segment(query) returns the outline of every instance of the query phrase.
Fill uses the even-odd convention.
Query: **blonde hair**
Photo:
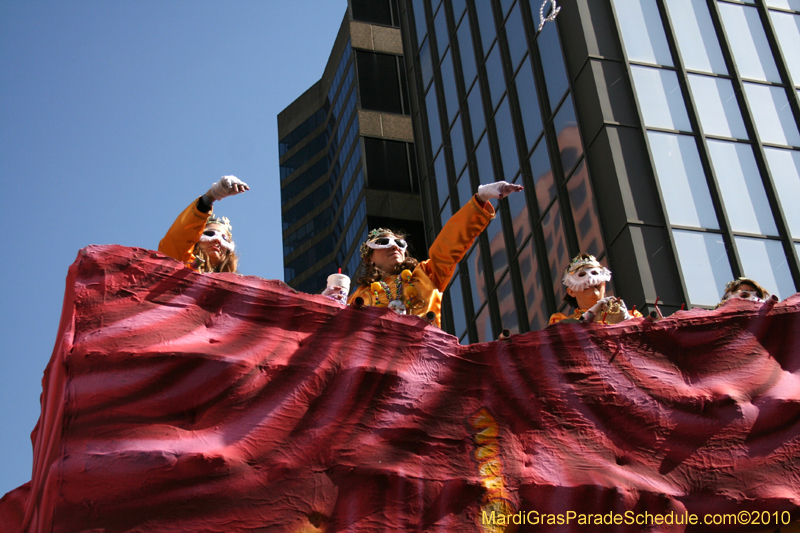
[[[215,268],[211,268],[210,263],[210,259],[204,250],[200,247],[198,242],[195,246],[193,252],[195,256],[205,261],[198,269],[201,273],[220,272],[227,272],[238,273],[238,257],[235,252],[223,248],[225,253],[223,259]]]

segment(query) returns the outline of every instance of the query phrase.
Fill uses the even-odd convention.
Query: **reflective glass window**
[[[508,200],[509,210],[512,221],[512,227],[515,239],[516,249],[519,250],[525,240],[531,233],[531,227],[528,210],[525,191],[507,196]],[[515,183],[520,183],[519,178]]]
[[[429,41],[425,41],[420,49],[419,55],[421,75],[422,74],[423,87],[427,90],[433,78],[433,63],[430,51]]]
[[[436,154],[442,142],[437,98],[435,88],[432,88],[425,97],[429,129],[429,133],[431,138],[431,143],[432,153]]]
[[[530,57],[524,62],[515,79],[518,98],[528,149],[530,149],[539,137],[543,128],[536,88],[530,63]]]
[[[567,74],[559,38],[557,33],[556,24],[549,23],[544,26],[537,39],[539,52],[543,69],[551,110],[555,108],[569,87]]]
[[[487,226],[486,233],[490,249],[493,272],[495,281],[499,281],[500,275],[508,268],[508,259],[506,250],[502,224],[499,216]]]
[[[452,61],[452,54],[448,51],[443,60],[440,68],[443,88],[446,104],[448,120],[448,125],[452,122],[459,110],[458,101],[458,93],[456,88],[455,77]]]
[[[770,11],[770,16],[779,41],[783,56],[788,66],[794,85],[800,86],[800,48],[800,15]],[[800,4],[800,0],[796,1]],[[800,6],[796,9],[800,10]]]
[[[708,6],[705,0],[667,0],[666,4],[669,11],[678,45],[681,50],[684,64],[687,69],[720,74],[727,74],[727,70],[716,33],[708,10]]]
[[[458,269],[452,279],[453,280],[446,293],[450,299],[452,309],[453,319],[455,330],[454,334],[459,337],[466,329],[467,325],[460,278]]]
[[[748,138],[731,80],[690,74],[688,78],[702,127],[705,134],[741,139]]]
[[[553,122],[558,142],[563,170],[565,174],[569,173],[583,153],[581,140],[571,96],[568,96],[554,118]]]
[[[479,1],[474,3],[475,7],[480,31],[481,42],[485,54],[494,41],[496,36],[496,32],[492,7],[490,1]]]
[[[532,171],[537,200],[540,213],[544,213],[547,209],[551,202],[555,198],[556,190],[553,175],[549,159],[547,146],[545,142],[540,142],[529,159]]]
[[[509,108],[508,100],[506,97],[500,105],[494,118],[504,175],[505,180],[511,182],[519,170],[519,161],[516,147],[516,143],[511,116]]]
[[[733,279],[722,235],[714,233],[706,233],[678,230],[673,230],[673,234],[678,253],[679,261],[691,304],[696,305],[714,306],[722,299],[724,285]]]
[[[800,135],[792,114],[784,88],[757,84],[745,83],[744,86],[749,105],[754,117],[757,131],[762,142],[793,146],[800,146]]]
[[[523,286],[530,329],[533,331],[544,328],[548,323],[549,317],[547,310],[543,288],[540,276],[533,240],[531,239],[525,247],[520,252],[517,259],[520,269]]]
[[[671,224],[702,228],[719,229],[718,223],[694,137],[650,131],[648,135],[659,184]]]
[[[747,144],[708,140],[709,151],[732,229],[741,232],[770,235],[777,235],[777,230],[751,146]]]
[[[494,176],[488,139],[488,135],[485,135],[476,149],[475,155],[478,171],[479,182],[482,184],[492,183],[496,181]]]
[[[488,55],[485,65],[488,81],[492,105],[492,109],[495,109],[506,89],[505,85],[502,65],[500,55],[500,50],[499,46],[495,46]]]
[[[646,126],[685,131],[691,131],[691,127],[676,73],[669,70],[631,66],[631,72]]]
[[[659,65],[673,65],[662,22],[655,0],[614,0],[615,9],[629,60]]]
[[[436,36],[437,45],[440,58],[448,46],[449,42],[446,19],[445,8],[441,7],[435,15],[433,24]]]
[[[512,71],[516,71],[522,59],[527,51],[527,44],[522,17],[518,3],[514,8],[505,25],[506,36],[507,38],[512,67]]]
[[[477,69],[470,28],[469,17],[465,17],[457,31],[457,37],[458,41],[465,87],[468,92],[477,75]]]
[[[412,6],[415,22],[416,31],[419,45],[427,34],[427,30],[424,6],[424,0],[412,0]]]
[[[487,289],[483,275],[483,264],[481,258],[480,247],[477,243],[473,246],[472,251],[465,260],[468,268],[471,292],[473,303],[473,310],[480,309],[481,305],[485,302],[488,296]]]
[[[453,212],[453,207],[451,202],[449,198],[448,198],[441,210],[440,215],[440,221],[443,226],[452,216]]]
[[[567,243],[561,215],[559,205],[556,201],[542,219],[542,230],[544,234],[545,246],[547,251],[549,266],[554,294],[558,294],[563,290],[561,280],[563,272],[569,262],[569,257]]]
[[[433,169],[436,185],[438,197],[438,208],[441,208],[449,196],[449,186],[446,169],[445,158],[445,153],[443,149],[439,153],[433,165]]]
[[[764,29],[758,14],[757,8],[720,2],[719,9],[738,70],[742,77],[756,80],[780,82],[780,77],[771,53]]]
[[[500,0],[501,10],[502,10],[503,18],[505,18],[508,13],[509,9],[514,1],[515,0]]]
[[[450,137],[452,149],[456,175],[459,175],[467,161],[466,150],[460,116],[458,117],[454,123],[450,133]]]
[[[466,0],[452,0],[452,7],[454,15],[454,20],[458,23],[464,13],[466,9]]]
[[[495,340],[492,333],[489,309],[488,305],[481,310],[476,318],[475,324],[478,335],[477,342],[481,343]]]
[[[800,239],[800,212],[797,202],[800,197],[800,152],[765,147],[764,149],[779,201],[781,202],[783,212],[788,224],[792,238]]]
[[[585,160],[583,160],[567,183],[567,189],[570,201],[574,222],[581,251],[592,254],[597,257],[601,255],[604,250],[598,212],[589,177]]]
[[[485,128],[485,121],[480,89],[479,85],[477,83],[473,88],[467,99],[467,104],[469,112],[473,136],[473,142],[477,142]]]
[[[457,185],[457,189],[459,198],[459,205],[463,206],[467,203],[474,194],[468,172],[464,172],[461,177],[458,181]]]
[[[788,9],[796,11],[800,11],[800,0],[765,0],[765,4],[770,7],[774,7]]]
[[[795,293],[795,287],[792,279],[787,257],[780,241],[742,237],[735,237],[736,245],[743,269],[745,277],[756,280],[771,293],[783,299]]]
[[[507,329],[513,334],[519,333],[519,322],[517,316],[510,274],[507,274],[500,283],[497,288],[496,295],[500,311],[502,328]]]

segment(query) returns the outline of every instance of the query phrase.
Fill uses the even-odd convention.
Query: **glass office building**
[[[561,278],[569,259],[580,251],[593,253],[614,272],[612,291],[646,313],[657,302],[666,313],[687,306],[713,306],[720,300],[725,283],[738,276],[753,277],[783,299],[800,288],[800,211],[791,207],[800,197],[800,0],[560,0],[558,18],[540,27],[542,0],[400,0],[399,6],[427,241],[431,242],[444,223],[482,184],[500,180],[524,184],[526,190],[499,202],[498,216],[460,265],[445,298],[443,327],[467,343],[496,339],[503,329],[522,332],[544,328],[551,313],[564,308]],[[545,2],[545,17],[554,2]]]
[[[365,239],[369,227],[387,226],[424,234],[420,201],[400,30],[398,6],[395,0],[353,0],[349,5],[322,78],[278,115],[283,244],[285,282],[303,292],[316,293],[324,289],[327,276],[340,268],[352,278],[360,261],[359,246]],[[422,242],[418,247],[425,255],[425,246]]]

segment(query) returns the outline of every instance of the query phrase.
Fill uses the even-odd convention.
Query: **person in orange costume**
[[[402,234],[382,228],[371,231],[361,249],[362,263],[356,280],[358,287],[349,297],[347,302],[351,304],[360,297],[366,305],[391,308],[401,314],[411,314],[424,317],[431,311],[435,316],[433,323],[441,328],[441,295],[448,285],[459,262],[478,236],[488,225],[496,214],[489,199],[500,199],[524,188],[503,181],[480,186],[477,193],[457,212],[447,222],[429,250],[429,259],[419,262],[406,254],[407,245]]]
[[[234,251],[235,247],[232,237],[232,228],[229,220],[225,217],[218,218],[213,215],[213,202],[217,200],[249,190],[249,186],[234,176],[223,176],[218,182],[214,183],[209,190],[186,208],[178,217],[159,244],[158,251],[183,263],[188,267],[200,273],[215,272],[237,272],[238,258]]]
[[[575,309],[574,313],[568,316],[562,313],[554,313],[549,320],[549,325],[564,321],[569,322],[596,322],[606,324],[614,324],[632,318],[643,317],[635,308],[630,314],[621,298],[610,296],[605,296],[605,283],[611,280],[611,272],[600,264],[593,255],[582,253],[572,259],[562,279],[563,284],[567,287],[565,296],[563,300]]]

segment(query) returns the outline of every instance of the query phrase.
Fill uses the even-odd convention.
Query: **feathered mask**
[[[219,218],[211,216],[206,223],[206,227],[200,238],[200,242],[208,242],[215,241],[219,242],[221,246],[232,252],[234,251],[235,245],[232,239],[232,227],[228,218],[224,217]],[[210,225],[217,225],[222,227],[222,231],[209,228]]]
[[[606,268],[599,263],[594,256],[587,254],[582,254],[574,257],[566,270],[562,279],[562,283],[567,287],[575,291],[581,291],[611,280],[611,271]]]

